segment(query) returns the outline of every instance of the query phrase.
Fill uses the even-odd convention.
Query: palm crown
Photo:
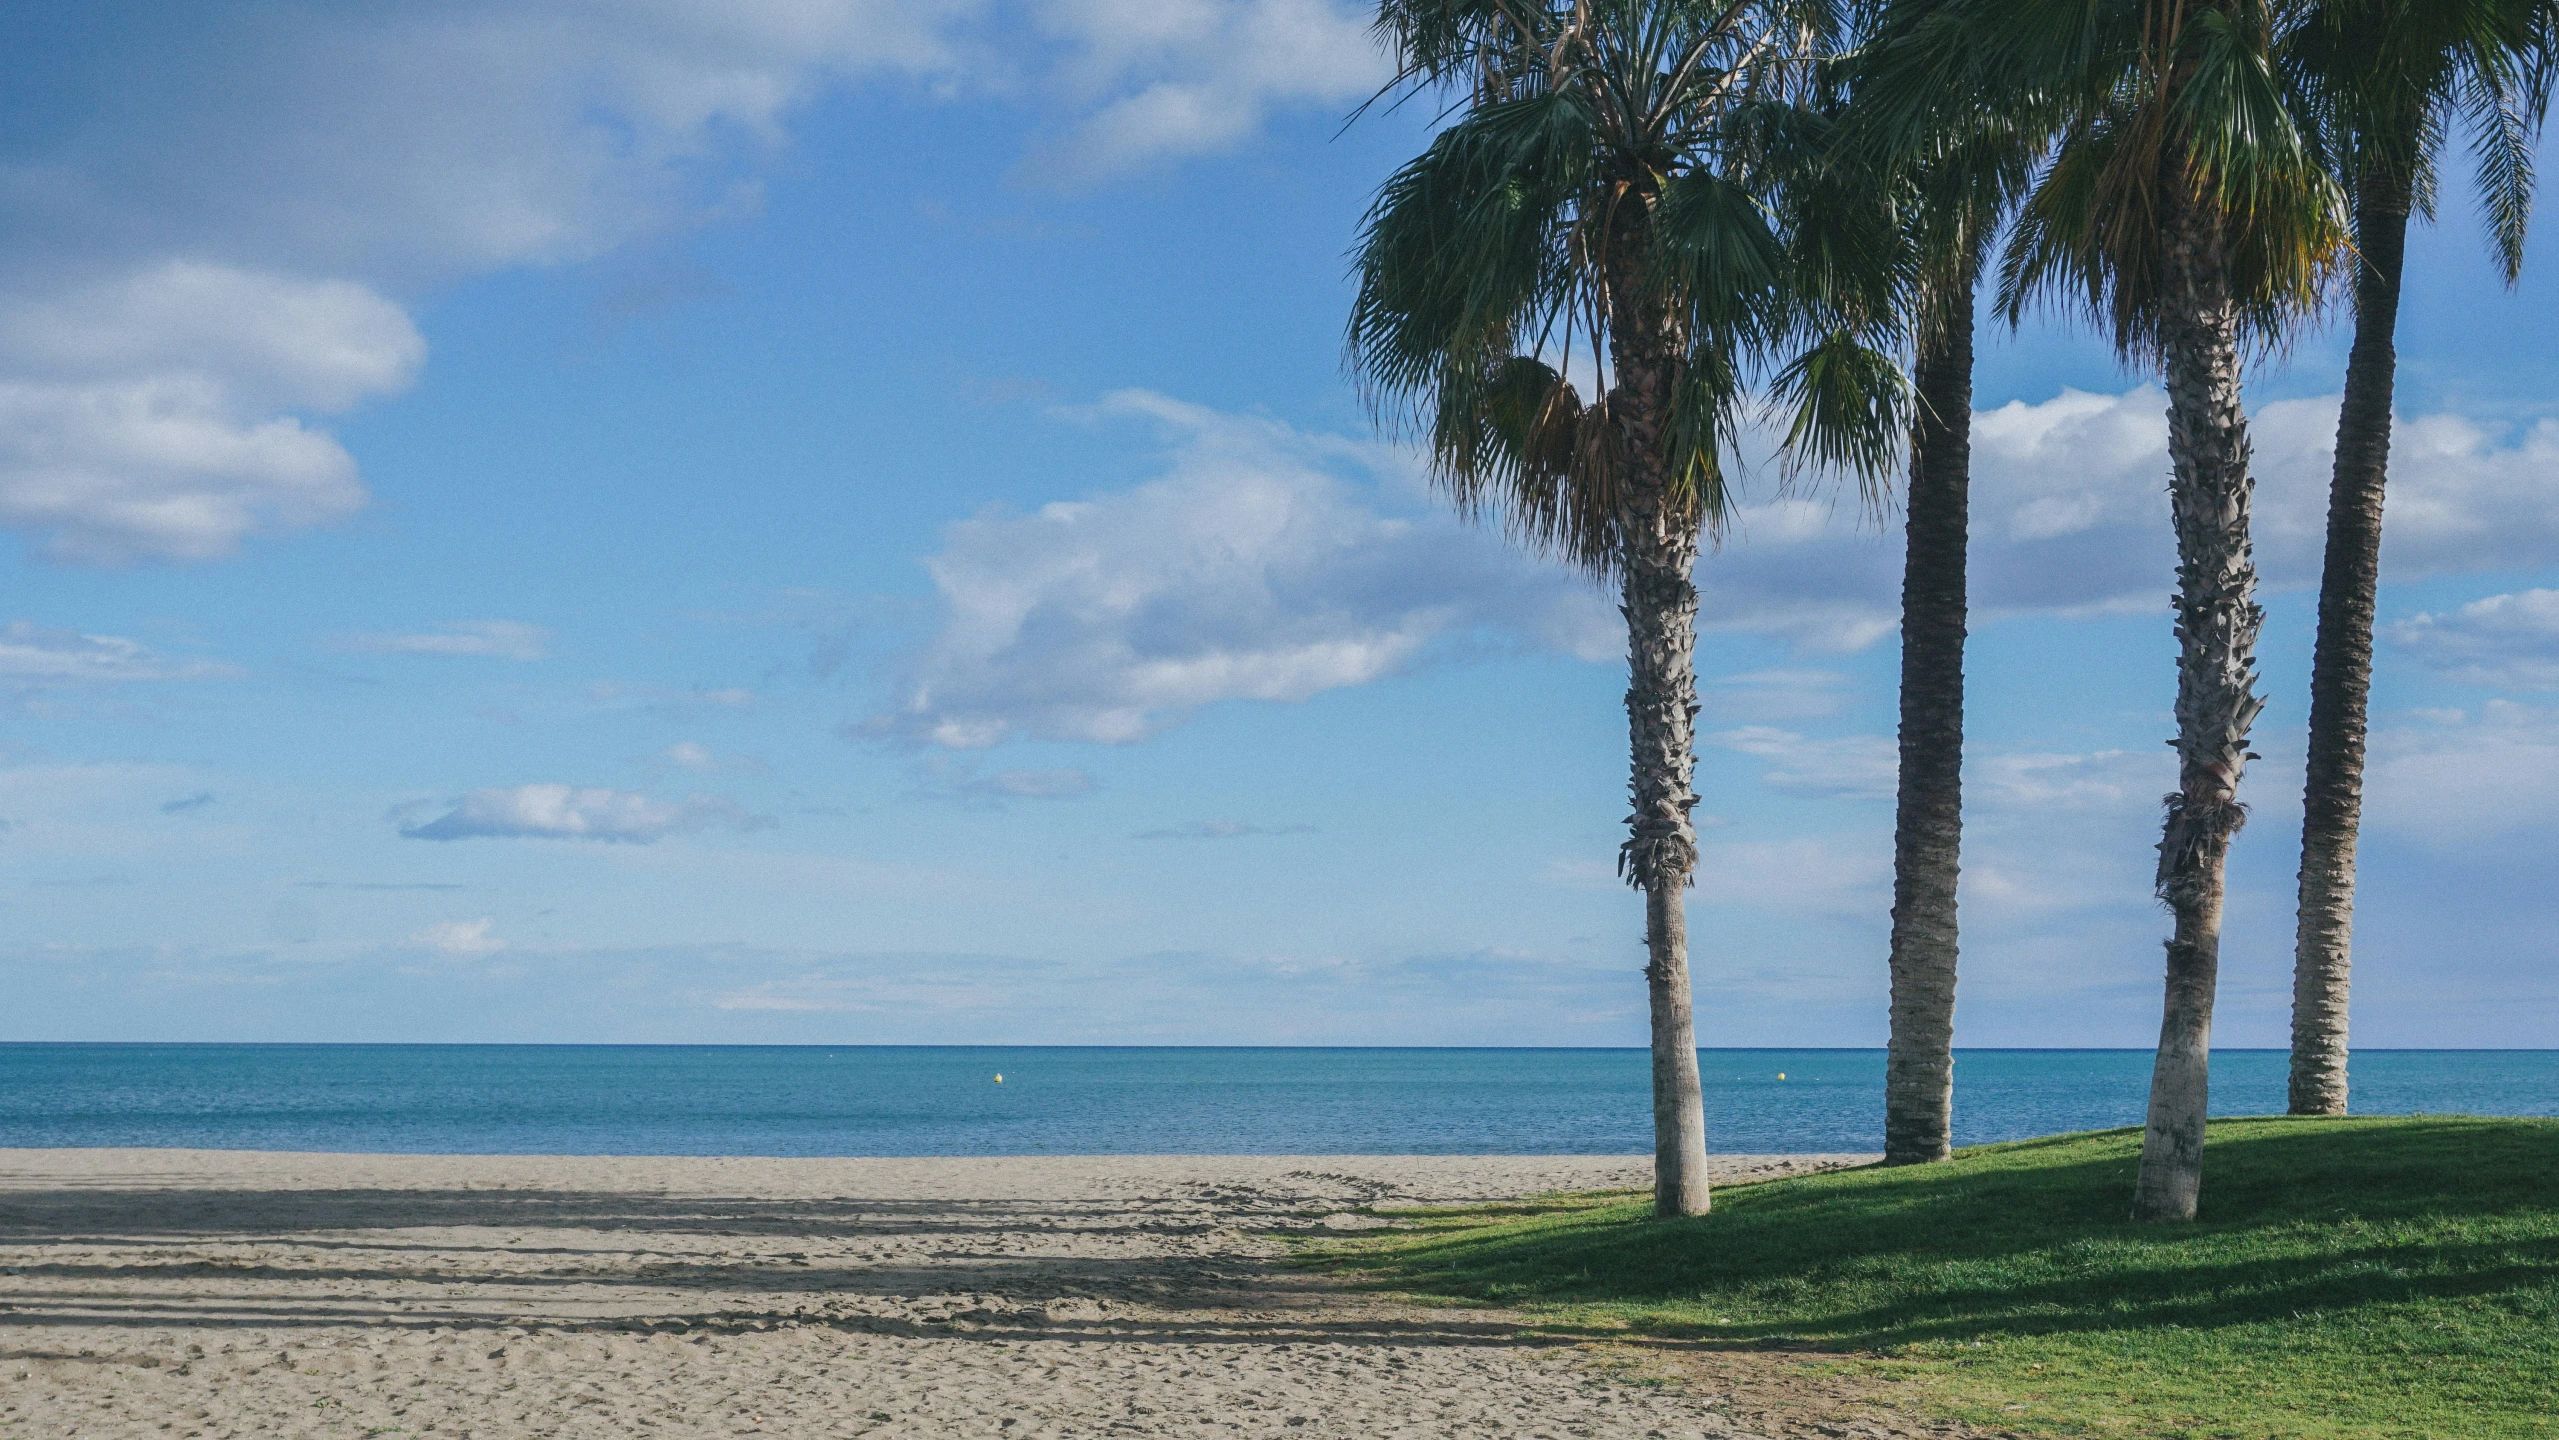
[[[2349,185],[2367,177],[2395,190],[2397,200],[2430,215],[2437,182],[2436,162],[2452,120],[2461,119],[2472,131],[2476,186],[2496,255],[2509,281],[2520,272],[2534,178],[2532,148],[2551,77],[2553,29],[2559,8],[2552,0],[2325,0],[2291,28],[2280,56],[2282,72],[2324,160]]]
[[[1899,441],[1903,403],[1898,373],[1881,351],[1896,281],[1890,211],[1877,204],[1789,205],[1790,198],[1847,188],[1810,163],[1827,127],[1820,70],[1840,18],[1824,0],[1731,0],[1716,5],[1630,1],[1388,0],[1379,23],[1402,57],[1406,82],[1464,87],[1463,114],[1382,189],[1361,236],[1348,358],[1381,410],[1424,433],[1438,476],[1462,508],[1499,507],[1523,535],[1598,572],[1615,564],[1629,462],[1659,468],[1674,515],[1711,529],[1729,512],[1724,455],[1750,412],[1753,368],[1792,340],[1801,351],[1771,376],[1794,456],[1878,475]],[[1648,364],[1660,369],[1658,434],[1632,434],[1621,397],[1583,397],[1568,377],[1578,356],[1621,382]]]
[[[2052,137],[2051,160],[2024,202],[2001,267],[2001,306],[2012,322],[2039,299],[2085,305],[2129,356],[2157,358],[2178,215],[2209,217],[2216,262],[2245,339],[2279,346],[2296,320],[2319,303],[2347,248],[2341,192],[2328,178],[2315,138],[2295,121],[2306,100],[2272,56],[2280,3],[2257,0],[2172,5],[2155,0],[1947,0],[1888,8],[1861,79],[1857,124],[1863,139],[1891,153],[1914,155],[1989,118]]]

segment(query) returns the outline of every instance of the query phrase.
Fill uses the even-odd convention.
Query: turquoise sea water
[[[1636,1153],[1650,1149],[1647,1058],[1641,1050],[922,1047],[377,1046],[0,1044],[0,1146],[173,1146],[382,1152],[799,1155],[976,1155],[1108,1153]],[[1884,1054],[1866,1050],[1711,1050],[1702,1053],[1712,1148],[1733,1153],[1878,1150]],[[2147,1088],[2148,1051],[1959,1051],[1956,1112],[1959,1144],[2139,1123]],[[2357,1112],[2559,1115],[2559,1051],[2365,1051],[2354,1057]],[[2273,1114],[2283,1109],[2284,1052],[2222,1051],[2213,1060],[2215,1114]]]

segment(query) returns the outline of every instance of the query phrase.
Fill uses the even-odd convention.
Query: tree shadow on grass
[[[1873,1349],[1994,1334],[2239,1326],[2396,1302],[2559,1296],[2559,1122],[2441,1118],[2372,1121],[2218,1121],[2207,1145],[2204,1215],[2192,1226],[2134,1225],[2126,1216],[2140,1135],[2132,1129],[1979,1148],[1946,1166],[1868,1169],[1728,1190],[1711,1216],[1661,1223],[1629,1204],[1385,1240],[1373,1253],[1332,1256],[1384,1287],[1506,1303],[1598,1304],[1660,1336],[1754,1344],[1783,1333]]]

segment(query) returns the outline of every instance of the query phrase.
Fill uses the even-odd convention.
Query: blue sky
[[[1346,248],[1373,187],[1425,137],[1413,112],[1342,121],[1383,75],[1354,7],[1329,0],[416,4],[97,5],[1,18],[0,522],[10,529],[0,762],[0,1039],[1641,1044],[1640,905],[1609,874],[1624,804],[1620,642],[1604,596],[1443,513],[1411,456],[1379,438],[1338,369]],[[2551,854],[2559,832],[2559,369],[2548,227],[2518,290],[2497,283],[2464,198],[2412,248],[2359,935],[2356,1036],[2369,1045],[2549,1045],[2559,1033]],[[1980,373],[1963,1044],[2140,1045],[2155,1035],[2163,917],[2146,893],[2171,686],[2163,401],[2078,330],[2054,323],[1986,343]],[[1852,506],[1761,491],[1728,546],[1701,565],[1705,859],[1691,912],[1705,1043],[1874,1045],[1882,1039],[1897,538]],[[2221,1042],[2283,1042],[2311,604],[2343,332],[2332,327],[2254,376],[2268,695],[2225,948]]]

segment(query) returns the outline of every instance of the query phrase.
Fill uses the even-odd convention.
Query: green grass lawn
[[[2031,1433],[2265,1437],[2559,1437],[2559,1121],[2427,1117],[2344,1120],[2232,1120],[2211,1125],[2200,1221],[2187,1226],[2134,1225],[2127,1220],[2140,1133],[2131,1129],[1973,1148],[1944,1165],[1842,1172],[1722,1189],[1709,1216],[1665,1223],[1649,1219],[1649,1200],[1604,1194],[1456,1211],[1403,1212],[1415,1227],[1320,1245],[1318,1259],[1411,1295],[1517,1306],[1555,1329],[1656,1334],[1741,1347],[1787,1342],[1897,1358],[1933,1408]]]

